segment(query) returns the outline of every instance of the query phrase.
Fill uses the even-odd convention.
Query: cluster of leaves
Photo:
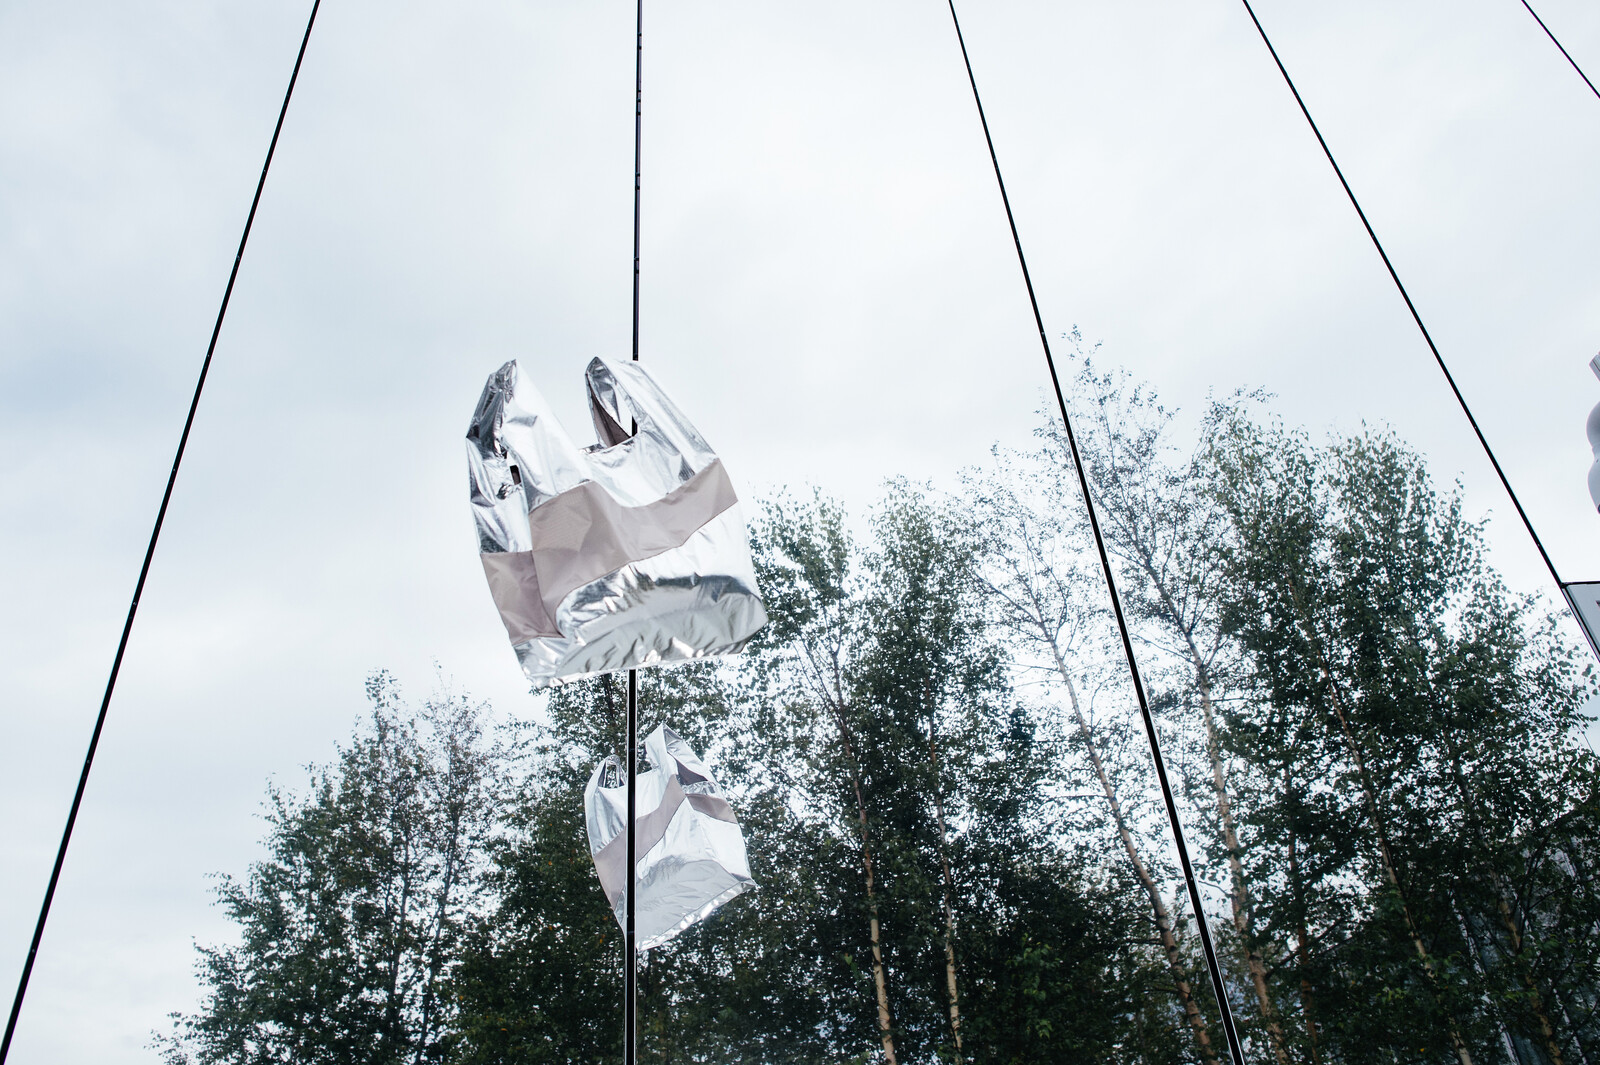
[[[206,993],[200,1013],[176,1018],[175,1032],[158,1040],[168,1061],[336,1063],[438,1061],[450,1038],[454,1011],[446,985],[483,889],[485,848],[495,819],[490,774],[497,755],[483,745],[482,708],[461,697],[436,697],[414,714],[404,709],[392,678],[378,673],[367,684],[372,719],[331,766],[313,770],[309,792],[298,796],[271,788],[266,805],[268,856],[253,864],[245,881],[220,877],[218,900],[243,935],[238,946],[201,947],[197,970]]]
[[[1595,680],[1587,660],[1533,597],[1512,595],[1486,560],[1482,524],[1465,517],[1459,486],[1440,492],[1420,457],[1387,432],[1365,431],[1318,444],[1261,413],[1261,396],[1237,395],[1210,407],[1188,452],[1174,446],[1175,415],[1124,374],[1098,374],[1082,350],[1075,392],[1080,441],[1161,720],[1163,747],[1179,762],[1187,804],[1184,820],[1220,893],[1211,922],[1227,952],[1229,998],[1254,1056],[1279,1062],[1506,1062],[1514,1065],[1592,1061],[1600,1044],[1599,870],[1600,766],[1580,738]],[[989,491],[1017,511],[1020,499],[1072,497],[1064,436],[1054,423],[1041,432],[1044,456],[1012,457],[1026,472]],[[1013,519],[999,537],[1013,546],[1026,524]],[[1016,624],[1012,625],[1038,642],[1039,624]]]
[[[640,976],[643,1057],[662,1062],[1218,1062],[1224,1058],[1217,1002],[1170,856],[1170,834],[1063,431],[1047,420],[1032,452],[1000,453],[953,497],[894,481],[857,539],[847,515],[823,496],[770,501],[753,527],[752,546],[772,622],[736,664],[703,664],[641,673],[642,728],[667,721],[707,757],[740,814],[758,889],[645,958]],[[1600,1060],[1600,766],[1572,741],[1594,682],[1552,620],[1502,586],[1456,491],[1439,493],[1418,456],[1384,433],[1314,442],[1259,415],[1259,397],[1235,396],[1206,413],[1194,448],[1174,448],[1174,418],[1149,391],[1082,358],[1075,391],[1082,450],[1201,873],[1229,1002],[1252,1059],[1277,1065],[1377,1062],[1556,1065]],[[269,794],[267,856],[218,891],[241,940],[200,950],[204,1004],[160,1041],[168,1063],[487,1063],[620,1061],[621,937],[592,872],[581,793],[595,763],[624,749],[624,686],[616,676],[556,689],[543,710],[485,737],[484,708],[440,695],[412,713],[381,675],[371,682],[372,721],[302,795]]]

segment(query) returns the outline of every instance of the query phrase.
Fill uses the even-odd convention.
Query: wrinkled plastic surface
[[[635,926],[641,951],[663,944],[712,913],[724,903],[757,885],[750,875],[742,833],[735,815],[702,761],[677,734],[663,724],[644,740],[649,767],[636,774],[636,821],[637,891]],[[620,925],[624,925],[626,870],[624,831],[627,805],[624,768],[616,756],[608,756],[594,771],[585,790],[585,812],[591,850],[603,889]]]
[[[472,504],[486,577],[523,670],[537,688],[599,674],[738,651],[767,622],[749,555],[747,533],[731,483],[716,454],[649,375],[635,362],[594,359],[584,375],[599,443],[580,449],[555,419],[547,402],[515,360],[491,374],[476,408],[466,439]]]

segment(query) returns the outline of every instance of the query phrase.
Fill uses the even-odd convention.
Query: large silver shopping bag
[[[471,500],[487,582],[524,671],[537,687],[642,666],[735,652],[767,622],[750,561],[747,534],[735,493],[719,457],[638,363],[596,359],[587,366],[586,383],[598,444],[581,448],[575,445],[518,362],[510,361],[489,377],[467,434]]]
[[[732,809],[696,753],[671,729],[662,724],[645,739],[649,767],[636,774],[636,820],[637,892],[635,916],[639,950],[660,945],[709,915],[727,901],[756,886],[750,875],[742,833]],[[627,875],[625,852],[626,800],[625,771],[617,756],[609,756],[595,769],[584,792],[588,837],[602,888],[619,922],[623,924]]]

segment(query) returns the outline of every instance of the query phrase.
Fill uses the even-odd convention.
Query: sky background
[[[242,873],[257,851],[266,782],[298,786],[364,712],[363,678],[386,667],[418,698],[442,676],[511,716],[534,708],[483,584],[466,503],[461,437],[486,374],[520,356],[575,432],[587,436],[580,376],[588,357],[629,350],[634,8],[617,0],[327,0],[310,45],[122,674],[11,1060],[18,1064],[148,1062],[150,1032],[196,1001],[192,944],[226,937],[208,873]],[[722,455],[745,496],[818,484],[862,514],[892,475],[948,485],[995,443],[1025,444],[1044,396],[1045,371],[947,10],[941,0],[652,2],[646,15],[642,356]],[[19,969],[156,506],[309,6],[301,1],[12,0],[0,6],[0,958],[4,995]],[[1192,417],[1212,392],[1264,387],[1285,419],[1319,434],[1385,423],[1426,453],[1440,482],[1460,479],[1514,588],[1536,592],[1549,580],[1238,0],[986,1],[961,13],[1049,333],[1081,332]],[[1600,579],[1583,425],[1600,389],[1585,363],[1600,345],[1600,105],[1516,0],[1261,0],[1258,9],[1565,577]],[[1540,0],[1539,11],[1591,76],[1600,75],[1600,5]]]

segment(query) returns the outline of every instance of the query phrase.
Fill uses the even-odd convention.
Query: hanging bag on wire
[[[583,449],[574,444],[516,360],[490,375],[467,433],[470,491],[484,572],[522,668],[537,688],[602,673],[738,651],[766,622],[749,555],[747,535],[733,487],[717,455],[638,362],[594,360],[588,364],[585,386],[599,443]]]
[[[644,740],[649,766],[636,774],[637,933],[641,950],[658,946],[705,918],[727,901],[756,886],[749,872],[742,832],[734,814],[704,763],[674,731],[662,724]],[[603,890],[620,924],[624,926],[624,885],[627,879],[625,841],[627,801],[623,766],[615,755],[607,757],[594,771],[585,790],[585,811],[591,851]]]

